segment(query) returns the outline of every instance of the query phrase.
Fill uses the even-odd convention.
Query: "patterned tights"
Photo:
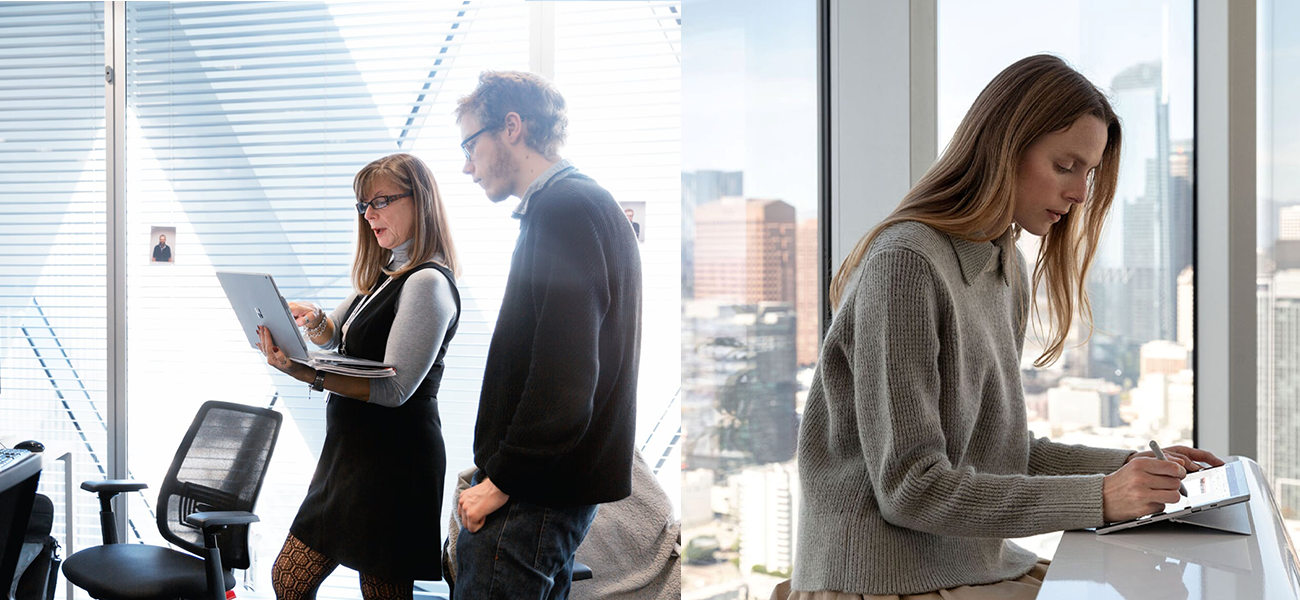
[[[310,548],[290,533],[272,569],[272,585],[278,600],[313,600],[320,585],[338,566],[337,562]],[[362,573],[360,577],[360,586],[364,600],[411,600],[413,596],[413,581],[397,582]]]

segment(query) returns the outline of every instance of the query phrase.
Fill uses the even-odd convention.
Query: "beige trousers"
[[[792,584],[789,580],[782,582],[773,592],[769,600],[1035,600],[1050,563],[1050,560],[1040,559],[1034,567],[1025,575],[1019,578],[985,585],[964,586],[920,594],[898,595],[879,595],[855,594],[833,591],[802,592],[790,590]]]

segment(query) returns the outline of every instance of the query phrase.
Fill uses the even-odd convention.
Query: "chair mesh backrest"
[[[225,510],[252,511],[263,483],[281,425],[282,415],[273,410],[211,400],[203,405],[179,447],[159,492],[157,519],[161,535],[171,543],[192,553],[204,555],[202,530],[183,522],[184,517],[196,512]],[[223,567],[245,569],[249,567],[248,526],[231,526],[217,535]]]

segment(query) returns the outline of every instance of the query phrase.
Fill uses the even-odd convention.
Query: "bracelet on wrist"
[[[320,320],[315,326],[306,328],[306,332],[310,338],[316,338],[324,334],[327,328],[328,317],[323,315]]]
[[[314,380],[310,385],[311,389],[319,392],[324,390],[324,384],[326,373],[325,371],[317,370],[315,374]]]

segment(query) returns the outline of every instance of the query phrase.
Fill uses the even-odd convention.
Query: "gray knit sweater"
[[[1102,475],[1121,467],[1130,452],[1065,445],[1030,437],[1019,370],[1028,298],[1026,266],[1008,234],[996,242],[976,243],[954,238],[916,222],[892,225],[878,237],[850,281],[827,334],[801,426],[798,453],[802,498],[793,585],[796,590],[880,594],[910,594],[1017,578],[1030,570],[1037,557],[1004,539],[1102,524]]]

